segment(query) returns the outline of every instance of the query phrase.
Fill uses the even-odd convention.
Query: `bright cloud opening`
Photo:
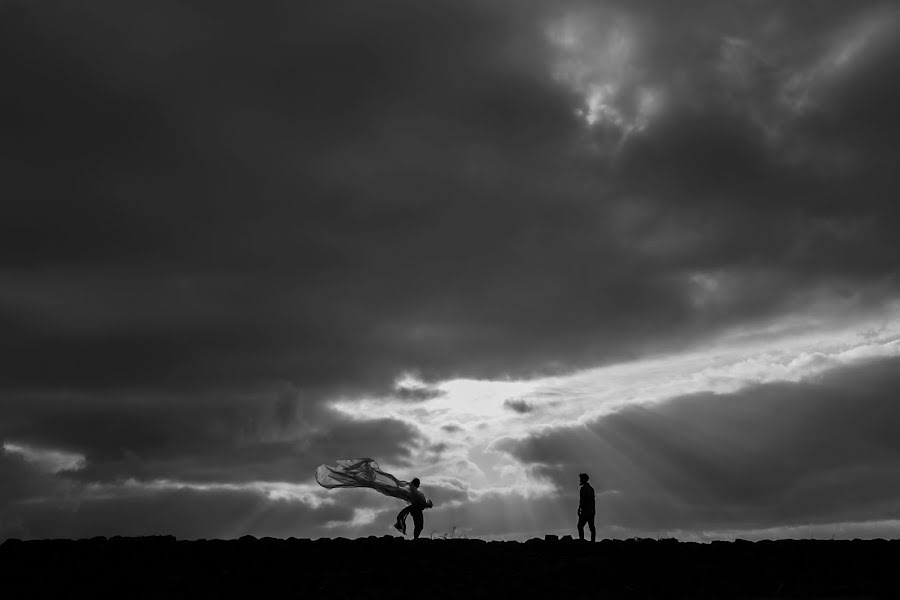
[[[77,471],[83,469],[86,465],[85,456],[81,454],[9,442],[4,442],[2,446],[4,450],[21,456],[28,462],[49,473],[57,473],[65,471]]]

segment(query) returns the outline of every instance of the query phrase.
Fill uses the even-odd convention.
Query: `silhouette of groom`
[[[578,510],[578,522],[577,527],[579,534],[579,539],[584,541],[584,525],[588,524],[591,534],[591,542],[594,542],[596,537],[595,522],[595,495],[594,490],[588,482],[589,476],[585,473],[579,474],[580,484],[580,498]]]

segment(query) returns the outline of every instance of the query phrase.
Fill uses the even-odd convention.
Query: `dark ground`
[[[313,598],[377,598],[402,595],[431,600],[436,598],[579,597],[626,598],[688,597],[693,598],[775,598],[788,597],[871,598],[900,597],[900,540],[715,542],[708,544],[684,543],[673,540],[608,540],[592,544],[552,538],[518,543],[457,539],[412,541],[395,538],[301,540],[245,537],[239,540],[179,541],[169,535],[160,537],[30,541],[8,540],[0,547],[0,595],[7,598],[52,597],[180,598],[217,597],[263,598],[271,594]]]

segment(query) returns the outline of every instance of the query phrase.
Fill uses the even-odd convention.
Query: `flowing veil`
[[[320,486],[330,489],[341,488],[360,487],[373,489],[385,495],[397,498],[412,503],[414,498],[408,482],[401,480],[382,470],[376,461],[370,458],[338,460],[336,466],[320,465],[316,470],[316,479]]]

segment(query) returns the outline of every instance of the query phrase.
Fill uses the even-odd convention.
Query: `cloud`
[[[297,391],[283,387],[265,395],[208,398],[36,397],[0,403],[0,434],[12,442],[25,440],[39,448],[47,445],[81,456],[81,469],[68,475],[84,481],[112,481],[129,478],[149,479],[168,478],[196,481],[272,481],[301,482],[310,479],[317,465],[350,456],[377,456],[388,464],[405,464],[414,450],[428,442],[414,424],[390,418],[357,419],[318,403],[307,404],[294,397]]]
[[[563,490],[571,486],[579,471],[589,472],[598,495],[598,513],[615,526],[639,529],[750,529],[792,525],[895,518],[900,487],[893,484],[900,469],[893,427],[898,418],[892,400],[900,386],[895,358],[839,369],[802,383],[772,383],[750,387],[732,394],[703,393],[679,397],[650,407],[630,406],[580,425],[549,427],[519,439],[505,438],[494,443],[494,448],[508,453]]]
[[[434,441],[408,420],[352,418],[332,403],[361,398],[406,400],[427,411],[439,397],[431,386],[450,379],[504,379],[570,372],[693,347],[726,332],[817,309],[859,314],[897,298],[897,93],[896,10],[883,3],[822,2],[815,9],[765,2],[725,7],[719,2],[440,2],[426,6],[391,0],[371,6],[334,1],[313,6],[275,0],[248,11],[239,2],[187,7],[171,0],[126,4],[105,0],[63,8],[28,2],[5,3],[0,24],[0,68],[10,93],[0,98],[0,170],[7,200],[0,238],[0,437],[22,446],[83,454],[86,467],[66,476],[86,482],[168,478],[207,481],[303,480],[315,464],[350,455],[376,455],[401,466]],[[403,373],[416,373],[424,387],[396,387]]]
[[[299,502],[272,500],[254,491],[199,491],[183,489],[136,492],[64,503],[51,500],[20,505],[16,513],[19,536],[30,538],[75,538],[118,535],[133,536],[157,534],[163,532],[187,539],[237,537],[244,535],[288,537],[292,535],[309,537],[311,533],[327,534],[320,524],[335,519],[351,520],[354,507],[349,505],[328,505],[314,509]]]
[[[35,465],[41,470],[52,473],[81,470],[85,465],[84,456],[78,454],[49,449],[38,448],[11,443],[3,443],[3,451],[20,455],[28,463]]]
[[[423,387],[424,388],[399,388],[394,393],[397,398],[404,401],[415,402],[420,402],[440,397],[444,393],[440,390]]]
[[[4,482],[4,486],[0,492],[0,507],[4,507],[10,503],[45,492],[49,489],[53,489],[53,478],[48,476],[45,470],[28,461],[22,454],[7,450],[5,444],[0,450],[0,473]]]
[[[512,399],[504,401],[504,407],[505,407],[517,413],[522,414],[528,413],[533,411],[534,407],[530,403],[523,399]]]
[[[859,57],[853,70],[862,81],[821,97],[819,114],[785,128],[784,142],[768,143],[751,111],[762,99],[746,98],[749,108],[737,110],[720,93],[733,73],[720,73],[723,48],[745,48],[729,60],[742,64],[769,40],[789,56],[782,69],[800,68],[788,31],[806,26],[794,11],[766,5],[739,22],[708,3],[674,10],[656,2],[633,10],[616,2],[603,5],[634,25],[625,69],[667,89],[672,104],[625,147],[615,166],[593,156],[570,89],[548,76],[554,50],[542,32],[556,8],[447,3],[429,12],[393,2],[348,20],[345,5],[303,9],[276,2],[249,18],[226,3],[213,21],[171,3],[126,8],[106,3],[77,8],[62,22],[38,5],[23,7],[9,19],[7,43],[35,49],[41,60],[26,66],[7,58],[8,83],[23,92],[5,101],[4,115],[17,123],[3,143],[18,161],[9,174],[16,228],[2,232],[7,263],[0,306],[15,322],[3,350],[11,356],[8,385],[66,387],[251,387],[261,381],[284,380],[330,389],[385,389],[401,371],[413,370],[430,379],[555,371],[631,356],[654,344],[679,345],[729,324],[759,318],[851,285],[862,291],[888,275],[893,219],[888,150],[853,133],[854,153],[879,152],[834,182],[834,171],[817,175],[788,157],[820,145],[829,109],[884,96],[891,54],[874,50]],[[829,3],[812,38],[825,38],[849,10]],[[719,283],[705,302],[696,301],[696,274]],[[706,38],[690,25],[697,13],[708,21]],[[201,21],[213,28],[207,36],[188,35]],[[782,37],[766,33],[767,22],[778,22]],[[844,200],[851,191],[867,208]],[[847,220],[836,232],[835,214]]]

